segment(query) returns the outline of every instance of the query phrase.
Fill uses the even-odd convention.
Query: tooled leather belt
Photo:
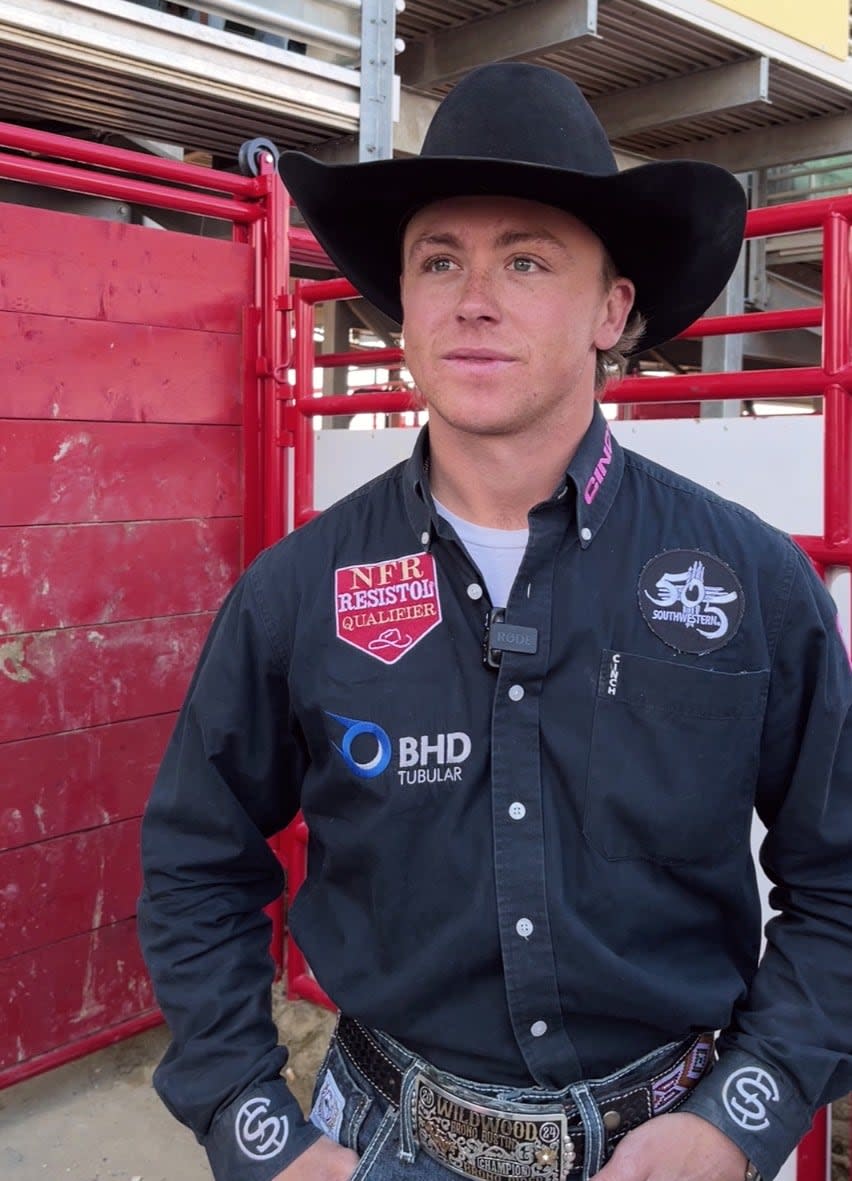
[[[585,1134],[578,1109],[570,1099],[561,1104],[501,1103],[465,1090],[455,1091],[424,1070],[416,1077],[412,1094],[412,1113],[415,1135],[420,1147],[446,1167],[462,1175],[484,1181],[507,1178],[529,1181],[562,1181],[583,1169]],[[634,1128],[654,1116],[676,1109],[711,1065],[714,1036],[706,1032],[686,1043],[681,1054],[650,1078],[620,1091],[595,1095],[610,1148]],[[393,1107],[400,1107],[403,1074],[369,1030],[353,1019],[341,1014],[336,1032],[338,1046],[366,1081]]]

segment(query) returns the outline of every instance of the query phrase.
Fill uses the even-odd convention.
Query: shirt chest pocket
[[[709,858],[748,838],[769,672],[724,673],[608,650],[603,652],[594,713],[583,822],[585,840],[608,860],[637,859],[673,864]]]

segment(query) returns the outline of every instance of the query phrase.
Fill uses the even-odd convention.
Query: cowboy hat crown
[[[328,165],[299,152],[283,153],[279,165],[282,178],[307,223],[333,262],[363,295],[398,323],[402,322],[399,281],[401,237],[406,220],[419,208],[448,197],[481,195],[516,197],[552,205],[578,218],[598,235],[620,272],[636,284],[636,306],[648,322],[640,348],[649,349],[677,335],[704,312],[726,284],[741,248],[746,208],[744,190],[731,174],[715,165],[686,161],[653,162],[620,172],[603,128],[574,81],[548,68],[512,62],[481,67],[462,79],[436,110],[419,156],[347,165]]]

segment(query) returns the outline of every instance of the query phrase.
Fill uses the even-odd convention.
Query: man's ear
[[[612,282],[602,306],[600,323],[594,338],[595,347],[602,351],[607,351],[615,346],[623,333],[635,300],[635,285],[626,277],[617,277]]]

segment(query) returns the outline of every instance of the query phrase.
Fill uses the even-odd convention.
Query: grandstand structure
[[[437,102],[459,76],[485,61],[520,60],[544,63],[573,77],[593,104],[625,168],[651,159],[690,158],[720,163],[741,177],[753,207],[852,191],[852,65],[848,0],[817,0],[807,5],[755,0],[218,0],[201,0],[191,5],[165,0],[0,0],[0,120],[225,168],[234,168],[241,143],[259,137],[333,161],[416,153]],[[819,234],[805,233],[754,244],[716,310],[722,312],[779,310],[817,304],[822,281]],[[815,364],[821,348],[817,329],[803,328],[782,333],[757,332],[723,340],[676,342],[641,362],[646,369],[680,372]],[[321,328],[333,352],[353,341],[394,344],[394,327],[358,304],[330,311]],[[152,210],[43,192],[0,181],[0,200],[46,204],[118,219],[141,220]],[[226,233],[225,226],[172,214],[166,228]],[[334,375],[334,392],[343,392],[343,375]]]

